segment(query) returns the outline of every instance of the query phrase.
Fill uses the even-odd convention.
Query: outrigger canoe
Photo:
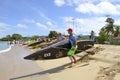
[[[44,41],[38,41],[40,42],[35,42],[31,44],[28,45],[28,47],[35,46],[42,43]]]
[[[64,40],[59,42],[51,44],[50,44],[47,46],[46,46],[43,48],[25,57],[24,58],[24,59],[31,60],[42,60],[51,59],[55,59],[65,57],[67,56],[67,53],[70,47],[68,46],[70,46],[69,41],[70,40]],[[76,52],[76,54],[83,51],[88,49],[94,46],[94,42],[89,40],[79,40],[78,43],[78,48]]]

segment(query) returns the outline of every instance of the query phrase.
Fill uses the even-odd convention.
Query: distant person
[[[61,33],[58,33],[58,41],[57,39],[58,42],[66,39],[65,38]]]
[[[51,42],[51,39],[47,38],[47,42]]]
[[[14,42],[10,41],[9,44],[12,45],[13,43]]]
[[[90,40],[94,41],[95,36],[94,35],[94,31],[91,31]]]
[[[37,38],[36,42],[41,42],[42,41],[41,38]]]
[[[69,57],[71,61],[71,65],[72,64],[76,63],[76,59],[75,56],[74,56],[77,49],[78,48],[77,43],[77,39],[75,35],[73,35],[73,31],[70,27],[67,31],[68,31],[69,37],[70,49],[67,54]]]

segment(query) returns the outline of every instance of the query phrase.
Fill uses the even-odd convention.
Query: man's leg
[[[73,51],[73,56],[72,57],[74,61],[75,64],[77,61],[74,55],[75,55],[76,49],[77,51],[78,46],[77,45]]]
[[[72,60],[72,56],[69,56],[69,58],[72,64],[73,62],[74,64],[73,58]]]
[[[72,57],[74,61],[75,64],[77,61],[75,57],[76,56],[72,56]]]

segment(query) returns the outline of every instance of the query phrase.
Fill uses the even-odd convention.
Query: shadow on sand
[[[14,78],[9,79],[11,80],[14,80],[24,78],[30,77],[38,75],[43,75],[48,73],[49,74],[60,72],[60,71],[65,70],[66,67],[70,65],[70,63],[68,63],[63,65],[62,65],[58,67],[50,69],[40,72],[35,73],[22,76]],[[87,54],[82,56],[77,60],[78,65],[77,63],[78,66],[79,64],[79,62],[85,58],[85,57],[89,55]],[[81,65],[81,67],[82,67],[82,66]]]
[[[49,73],[50,74],[58,72],[64,70],[66,66],[70,65],[70,63],[67,63],[67,64],[54,68],[40,72],[35,73],[22,76],[14,78],[9,79],[12,80],[14,80],[24,78],[30,77],[38,75],[43,75]]]

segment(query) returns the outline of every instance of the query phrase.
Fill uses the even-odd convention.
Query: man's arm
[[[77,40],[75,40],[74,48],[75,47],[77,46]]]

